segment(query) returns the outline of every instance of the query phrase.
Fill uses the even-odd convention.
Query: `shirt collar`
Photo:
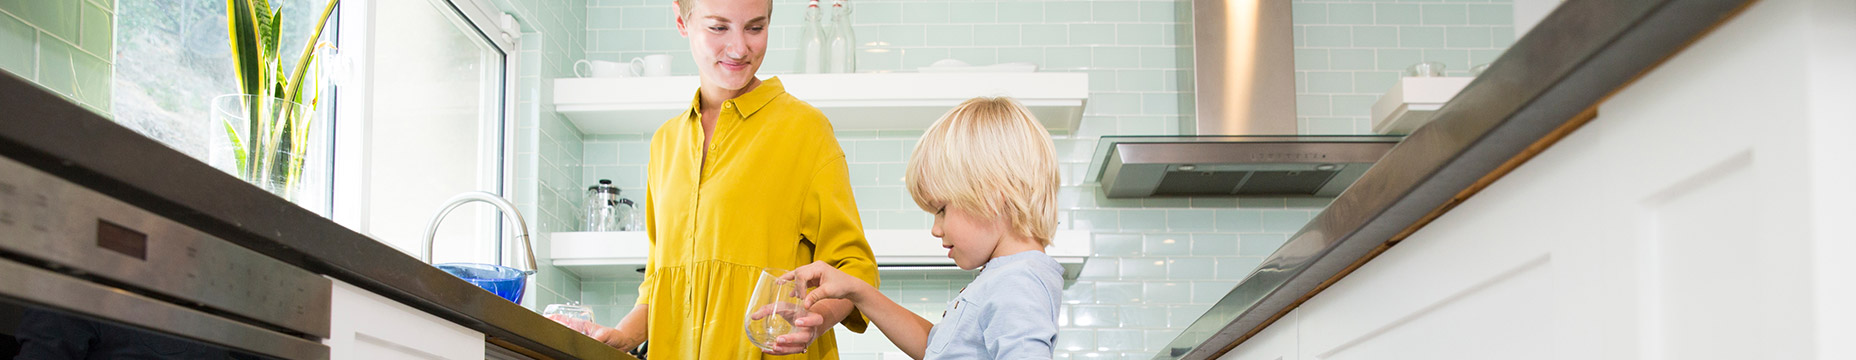
[[[754,90],[730,100],[724,102],[724,104],[732,103],[743,119],[748,118],[780,95],[786,93],[780,79],[777,76],[763,80]],[[686,118],[700,119],[701,94],[699,89],[693,98],[690,105],[684,114]]]

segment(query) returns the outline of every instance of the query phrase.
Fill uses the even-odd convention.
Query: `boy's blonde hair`
[[[1008,97],[977,97],[961,103],[930,126],[913,151],[906,169],[906,183],[915,202],[925,211],[935,212],[932,202],[938,201],[974,214],[1006,218],[1013,231],[1046,246],[1050,245],[1056,226],[1056,193],[1060,184],[1054,147],[1047,131],[1023,105]]]

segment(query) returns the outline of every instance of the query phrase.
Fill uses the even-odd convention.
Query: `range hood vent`
[[[1403,137],[1395,136],[1298,136],[1292,20],[1290,0],[1193,0],[1190,19],[1193,29],[1191,56],[1181,56],[1193,70],[1193,116],[1183,117],[1179,127],[1186,136],[1104,136],[1099,143],[1087,181],[1099,181],[1107,198],[1163,196],[1248,196],[1271,197],[1300,196],[1329,197],[1339,195]]]
[[[1104,136],[1098,143],[1091,174],[1089,180],[1100,182],[1108,198],[1184,196],[1240,196],[1275,197],[1298,196],[1329,197],[1336,196],[1361,176],[1369,167],[1403,138],[1399,136]]]

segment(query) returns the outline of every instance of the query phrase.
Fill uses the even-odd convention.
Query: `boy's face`
[[[941,238],[942,246],[949,249],[948,257],[953,259],[962,270],[973,270],[987,263],[991,259],[1001,255],[997,253],[1000,242],[1005,241],[1009,225],[1005,221],[980,214],[971,213],[952,206],[947,206],[943,204],[935,215],[934,225],[931,231],[934,236]]]

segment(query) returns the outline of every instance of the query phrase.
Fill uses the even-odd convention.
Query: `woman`
[[[647,227],[653,244],[637,305],[615,329],[596,328],[588,334],[616,348],[629,349],[648,339],[651,359],[744,359],[761,357],[762,351],[745,339],[743,319],[752,288],[763,267],[793,269],[817,260],[877,285],[874,257],[864,238],[850,187],[847,165],[828,121],[818,110],[786,93],[777,77],[761,81],[754,76],[765,56],[772,0],[676,0],[677,30],[689,40],[702,84],[687,111],[663,124],[653,136],[648,167]],[[796,331],[777,340],[778,346],[766,355],[803,354],[792,358],[837,359],[832,327],[840,322],[853,331],[862,332],[867,320],[845,300],[815,303],[808,316],[795,320]]]

